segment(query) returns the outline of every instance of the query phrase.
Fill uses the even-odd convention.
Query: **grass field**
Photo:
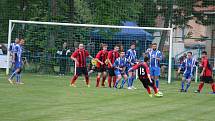
[[[188,93],[181,93],[177,92],[180,86],[176,81],[168,85],[164,82],[161,83],[161,87],[164,97],[160,98],[153,97],[151,98],[147,95],[146,91],[141,85],[139,81],[136,81],[135,84],[139,89],[130,91],[125,89],[117,90],[106,88],[101,88],[99,89],[95,88],[95,78],[91,78],[91,88],[86,88],[82,77],[77,82],[77,88],[69,87],[70,76],[61,77],[51,76],[43,76],[24,74],[23,78],[25,85],[13,86],[8,83],[6,76],[0,74],[0,121],[86,121],[158,121],[215,121],[215,95],[209,95],[208,92],[211,91],[209,85],[205,86],[201,94],[194,94],[193,91],[197,88],[197,84],[193,83],[192,84]]]

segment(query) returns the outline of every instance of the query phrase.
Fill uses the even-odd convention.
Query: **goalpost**
[[[85,24],[81,24],[67,23],[49,22],[30,21],[14,20],[9,20],[8,37],[8,48],[9,48],[10,48],[11,41],[12,37],[12,32],[14,28],[15,24],[35,25],[45,25],[56,26],[73,27],[78,27],[93,28],[110,29],[121,29],[138,30],[142,30],[156,31],[168,31],[169,50],[168,65],[168,83],[171,83],[172,73],[172,55],[173,47],[172,49],[173,43],[173,29],[171,28],[164,28],[150,27],[146,27],[128,26],[121,26],[107,25],[103,25]],[[7,56],[7,63],[6,74],[9,74],[10,64],[10,53],[8,49]]]

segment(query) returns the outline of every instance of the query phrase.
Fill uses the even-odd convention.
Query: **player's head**
[[[79,44],[79,49],[82,49],[80,50],[84,49],[84,44],[82,43]]]
[[[17,45],[20,41],[20,39],[18,38],[17,39],[16,37],[15,42]]]
[[[102,43],[101,46],[102,50],[107,50],[108,46],[107,44]]]
[[[192,58],[192,52],[187,52],[187,54],[188,58]]]
[[[119,51],[119,45],[115,45],[114,47],[114,51],[117,52]]]
[[[202,57],[206,57],[207,56],[207,52],[205,51],[202,52]]]
[[[152,49],[155,50],[157,49],[157,43],[152,43]]]
[[[120,57],[125,57],[125,52],[123,51],[120,52]]]
[[[149,57],[145,56],[144,58],[144,62],[148,63],[149,61]]]
[[[24,45],[25,41],[22,37],[19,42],[20,45]]]
[[[63,44],[63,48],[66,48],[67,46],[67,42],[64,42]]]
[[[187,54],[185,53],[182,55],[185,57],[187,57]]]
[[[135,42],[132,42],[130,47],[131,49],[135,49],[136,45]]]

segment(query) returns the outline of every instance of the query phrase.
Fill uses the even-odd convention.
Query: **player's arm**
[[[133,67],[128,70],[128,72],[138,69],[140,65],[138,64],[134,65]]]
[[[178,70],[178,75],[180,73],[181,69],[181,68],[185,67],[185,62],[186,64],[185,59],[180,66]]]
[[[122,70],[123,70],[123,69],[119,67],[119,63],[116,59],[114,63],[112,66],[117,69]]]
[[[98,59],[101,57],[102,52],[100,51],[101,52],[97,53],[95,60],[98,62],[103,65],[104,63]]]
[[[79,64],[78,60],[76,58],[78,54],[78,52],[76,51],[71,55],[71,59],[74,61],[75,61],[76,64]]]
[[[111,60],[112,53],[110,52],[108,52],[108,56],[106,62],[108,65],[109,63],[112,68],[113,66],[110,60]]]
[[[150,74],[149,68],[146,64],[145,67],[146,65],[146,70],[145,70],[147,74],[147,76],[150,81],[151,84],[152,82],[152,80]]]

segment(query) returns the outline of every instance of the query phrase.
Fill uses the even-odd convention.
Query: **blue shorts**
[[[114,72],[116,76],[123,75],[127,74],[125,73],[127,72],[123,72],[118,69],[115,69]]]
[[[20,62],[15,62],[14,67],[14,71],[17,69],[21,69],[22,67],[22,63]]]
[[[188,73],[184,73],[183,76],[183,78],[184,76],[186,80],[189,79],[193,78],[192,77],[192,73],[190,72],[186,72]]]
[[[153,76],[160,76],[160,67],[150,67],[150,75]]]

